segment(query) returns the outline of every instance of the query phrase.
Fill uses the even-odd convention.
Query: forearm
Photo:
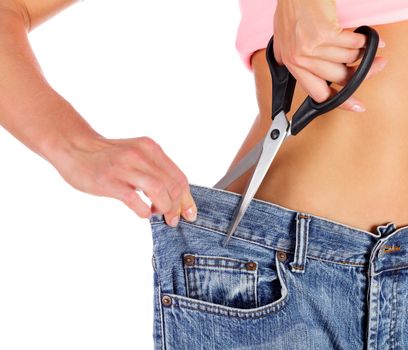
[[[71,105],[50,86],[44,76],[32,50],[27,37],[27,23],[21,12],[12,8],[0,5],[0,124],[29,148],[44,158],[52,162],[62,153],[67,152],[92,136],[99,136]]]

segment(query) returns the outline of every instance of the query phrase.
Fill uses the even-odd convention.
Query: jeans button
[[[282,251],[279,251],[277,252],[278,256],[278,260],[282,262],[284,262],[287,258],[287,257],[286,253]]]

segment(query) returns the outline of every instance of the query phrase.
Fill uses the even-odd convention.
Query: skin
[[[372,25],[386,46],[378,50],[378,57],[369,74],[352,99],[339,108],[315,119],[297,135],[286,140],[269,169],[255,197],[295,210],[303,211],[372,233],[377,225],[392,221],[398,226],[408,225],[408,218],[405,201],[408,196],[408,139],[406,135],[408,124],[406,113],[408,106],[408,70],[405,64],[408,58],[408,20],[382,25]],[[329,56],[334,50],[327,48],[336,46],[339,42],[330,30],[329,20],[324,23],[324,17],[320,12],[320,22],[326,33],[316,35],[321,39],[305,45],[304,50],[295,50],[291,44],[294,40],[275,29],[275,33],[285,45],[274,49],[275,55],[280,57],[298,81],[292,104],[293,113],[308,94],[318,101],[325,100],[325,96],[333,94],[320,82],[329,77],[340,79],[348,73],[333,62],[337,57]],[[253,53],[252,60],[259,112],[250,131],[230,167],[234,166],[266,133],[271,124],[271,79],[264,48]],[[250,170],[226,189],[241,194],[251,174]],[[305,24],[298,16],[297,21],[285,24],[286,28],[293,28],[289,33],[295,33],[296,22],[305,28]],[[359,113],[350,110],[354,104],[363,104],[367,111]],[[359,55],[351,50],[349,59]],[[349,46],[359,47],[358,39]],[[303,38],[307,37],[307,30],[302,30]],[[285,0],[287,5],[298,1]],[[350,33],[355,28],[344,29]],[[320,57],[328,57],[325,63]],[[302,86],[299,81],[307,81]],[[337,59],[342,54],[338,51]],[[386,67],[381,68],[383,61]],[[313,2],[307,2],[308,7]],[[315,59],[314,54],[321,59]]]
[[[338,109],[318,118],[297,136],[289,139],[280,151],[255,197],[294,209],[308,212],[370,231],[375,225],[391,220],[400,225],[404,224],[404,195],[408,194],[408,187],[403,177],[408,170],[407,143],[404,133],[407,122],[405,117],[408,73],[403,64],[408,56],[407,21],[402,23],[374,26],[387,46],[374,63],[370,76],[376,75],[388,59],[387,72],[366,80],[356,95]],[[0,124],[29,148],[50,162],[72,187],[90,194],[115,198],[121,201],[143,219],[154,213],[163,213],[167,223],[175,226],[180,215],[191,221],[195,220],[196,206],[190,192],[186,176],[155,141],[146,136],[124,139],[108,139],[97,133],[68,102],[48,84],[32,51],[27,36],[28,32],[76,1],[66,0],[0,0]],[[361,49],[364,45],[364,36],[344,31],[336,22],[334,4],[332,0],[311,0],[306,3],[301,0],[279,1],[275,17],[275,52],[278,62],[285,64],[298,81],[292,106],[297,106],[308,94],[321,103],[335,92],[324,84],[325,79],[334,81],[341,85],[354,70],[342,64],[354,62],[361,54]],[[270,124],[271,83],[264,50],[259,50],[252,56],[259,112],[252,127],[232,163],[230,168],[263,137]],[[241,193],[249,177],[247,173],[226,190]],[[152,208],[148,207],[137,194],[135,189],[141,189],[152,201]],[[368,111],[364,113],[349,112],[354,105],[364,106]],[[189,217],[186,210],[191,207],[193,216]]]
[[[197,209],[189,188],[189,184],[185,175],[154,140],[146,136],[124,139],[108,139],[97,133],[79,114],[73,107],[48,84],[32,51],[27,37],[27,33],[66,7],[72,5],[76,1],[58,0],[0,0],[0,124],[28,147],[50,162],[58,171],[65,181],[78,190],[94,195],[111,197],[121,201],[142,218],[148,218],[153,213],[163,214],[167,223],[176,226],[181,214],[186,220],[194,221]],[[151,208],[137,194],[136,189],[142,190],[152,202]]]

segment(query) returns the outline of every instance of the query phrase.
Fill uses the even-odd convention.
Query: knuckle
[[[312,56],[314,51],[314,43],[309,41],[305,42],[300,43],[296,51],[296,56],[298,56],[298,58],[304,55],[305,56]]]
[[[146,155],[142,150],[132,147],[125,150],[120,156],[117,162],[117,166],[121,168],[126,170],[135,168],[140,169],[150,169],[149,165],[151,161],[148,155]]]
[[[360,52],[357,50],[349,50],[347,55],[346,56],[347,63],[352,63],[358,60],[360,55]]]
[[[285,64],[289,66],[304,67],[305,61],[304,57],[303,57],[301,52],[298,50],[294,51],[296,52],[286,55],[285,56]]]
[[[313,98],[316,102],[321,103],[325,101],[326,101],[329,96],[329,94],[327,92],[319,90],[314,93]]]
[[[177,182],[181,189],[183,190],[189,187],[189,182],[185,174],[181,173],[180,172],[176,179]]]
[[[154,151],[162,149],[161,148],[159,144],[154,141],[151,137],[145,136],[141,136],[139,139],[143,146],[149,149]]]
[[[126,163],[126,164],[130,161],[128,160],[140,162],[144,160],[143,154],[139,149],[132,147],[128,147],[130,148],[125,149],[122,154],[120,158],[120,161]]]
[[[365,36],[362,34],[356,34],[358,35],[354,35],[353,38],[352,43],[354,47],[360,47],[364,46],[364,44]]]
[[[282,54],[282,57],[281,55],[283,65],[288,66],[294,66],[296,65],[296,61],[293,55],[286,54]]]
[[[142,152],[136,148],[132,147],[126,147],[121,149],[120,153],[115,154],[115,156],[111,158],[109,162],[111,167],[116,168],[121,168],[129,165],[129,163],[137,162],[141,162],[144,160]]]
[[[182,189],[177,181],[172,184],[172,185],[169,189],[169,194],[172,199],[176,199],[177,198],[181,195],[182,191]]]
[[[293,64],[298,67],[304,68],[308,68],[309,67],[308,60],[306,57],[298,55],[295,55],[293,58]]]

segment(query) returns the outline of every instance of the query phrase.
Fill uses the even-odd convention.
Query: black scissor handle
[[[268,63],[270,70],[272,78],[272,120],[280,112],[283,110],[286,114],[290,110],[292,102],[294,91],[296,85],[296,81],[295,79],[286,67],[286,66],[278,64],[275,58],[273,50],[273,34],[266,48],[266,59]]]
[[[320,103],[315,102],[309,95],[292,117],[291,126],[291,134],[295,135],[299,132],[315,118],[320,115],[334,109],[346,101],[357,89],[363,81],[370,69],[375,57],[377,51],[379,39],[378,33],[372,28],[364,25],[355,29],[354,32],[363,34],[367,36],[367,41],[365,50],[361,62],[352,77],[343,88],[327,101]],[[267,57],[273,80],[278,73],[279,77],[272,83],[273,87],[273,94],[277,94],[277,90],[285,88],[282,83],[286,80],[290,82],[285,86],[293,85],[293,89],[296,84],[291,82],[293,77],[285,66],[279,66],[273,56],[273,45],[271,50],[267,50]],[[282,93],[288,93],[288,95],[280,96],[273,95],[273,99],[278,96],[278,101],[275,105],[277,110],[272,109],[272,115],[273,117],[283,109],[286,111],[288,100],[292,101],[293,93],[287,86]],[[286,102],[281,103],[284,108],[278,109],[279,99]],[[273,42],[273,36],[269,42]],[[287,78],[283,78],[286,74]]]

